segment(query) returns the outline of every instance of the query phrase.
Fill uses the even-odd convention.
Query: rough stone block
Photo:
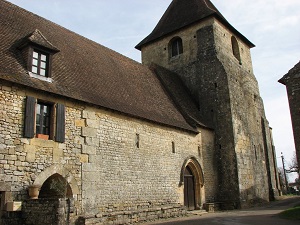
[[[63,150],[58,148],[53,148],[53,162],[60,162],[60,160],[63,156]]]
[[[86,145],[95,146],[99,146],[99,139],[95,138],[87,137],[85,139],[85,143]]]
[[[75,120],[75,126],[80,127],[85,127],[85,120],[83,119],[78,119],[80,120]]]
[[[87,119],[86,118],[86,123],[87,127],[90,127],[95,128],[99,127],[98,122],[97,120]]]
[[[87,119],[96,119],[96,115],[94,111],[87,110],[83,110],[82,113],[82,118]]]
[[[80,154],[79,157],[80,162],[83,163],[88,163],[89,161],[89,156],[86,154]]]
[[[29,145],[25,145],[25,152],[27,152],[26,157],[26,161],[29,162],[33,162],[35,161],[36,147],[34,146]]]
[[[87,127],[82,127],[82,136],[87,137],[96,137],[97,131],[95,128]]]
[[[82,145],[82,153],[85,154],[90,154],[95,155],[96,153],[96,148],[92,146]]]

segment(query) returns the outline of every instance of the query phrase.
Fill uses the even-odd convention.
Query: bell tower
[[[156,64],[174,72],[180,77],[190,92],[199,107],[199,112],[208,124],[212,124],[215,132],[215,158],[217,163],[215,170],[218,177],[219,189],[216,200],[224,203],[223,207],[227,209],[245,207],[257,202],[272,200],[277,193],[277,183],[276,158],[270,129],[265,115],[263,103],[259,93],[258,84],[253,72],[250,50],[254,45],[230,24],[209,0],[173,0],[153,31],[135,47],[142,51],[142,63],[146,65]]]

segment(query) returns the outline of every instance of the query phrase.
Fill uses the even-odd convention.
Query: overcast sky
[[[283,76],[300,60],[300,0],[211,0],[227,20],[240,32],[257,46],[251,50],[254,72],[259,83],[261,95],[264,101],[266,114],[272,128],[278,160],[278,166],[281,167],[280,153],[283,152],[288,165],[295,150],[290,115],[285,86],[276,81]],[[133,47],[150,33],[172,0],[71,0],[8,0],[17,5],[52,21],[135,60],[140,62],[140,52]]]

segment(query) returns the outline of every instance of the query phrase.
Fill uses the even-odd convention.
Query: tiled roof
[[[81,101],[113,110],[133,116],[162,124],[195,132],[197,130],[187,122],[170,97],[155,74],[147,67],[107,48],[83,37],[60,26],[3,0],[0,0],[0,7],[1,14],[0,19],[0,79],[5,80],[36,89]],[[24,38],[39,44],[47,45],[58,53],[53,55],[51,76],[53,83],[30,77],[27,66],[19,48],[24,41]]]
[[[281,78],[278,82],[282,83],[282,84],[286,85],[287,81],[290,79],[296,78],[300,78],[300,61],[291,69],[290,69],[288,73]]]
[[[189,91],[180,78],[177,74],[162,67],[153,63],[149,68],[154,71],[163,85],[176,106],[180,111],[187,121],[194,127],[213,127],[213,125],[207,123],[203,124],[204,119],[200,115],[198,107]]]
[[[47,49],[52,51],[53,52],[59,52],[59,50],[48,41],[38,29],[37,29],[27,37],[24,38],[19,47],[20,48],[21,48],[25,45],[27,45],[31,43],[34,44],[44,47]]]
[[[232,26],[228,22],[213,4],[210,0],[173,0],[172,2],[152,32],[143,40],[135,47],[140,50],[142,46],[180,29],[193,24],[209,17],[215,17],[228,27],[234,33],[247,43],[251,47],[255,47],[252,43],[241,34]]]

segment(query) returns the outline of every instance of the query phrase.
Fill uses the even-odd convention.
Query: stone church
[[[279,192],[275,153],[271,130],[265,115],[263,103],[259,93],[258,83],[253,73],[250,50],[254,45],[228,22],[210,0],[173,0],[153,31],[135,47],[142,53],[142,64],[132,60],[103,46],[8,2],[1,0],[0,5],[0,172],[1,217],[0,224],[44,224],[126,224],[184,215],[189,210],[204,209],[208,210],[244,208],[272,200]]]

